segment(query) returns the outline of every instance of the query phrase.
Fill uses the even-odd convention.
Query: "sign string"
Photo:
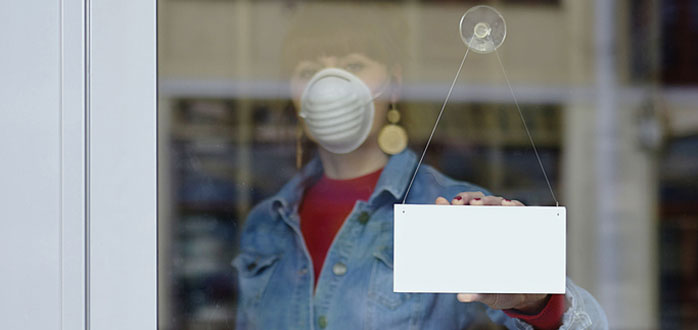
[[[530,142],[552,197],[558,207],[559,203],[553,190],[535,144],[516,97],[500,57],[496,48],[494,51],[503,74],[509,90],[513,99],[526,133]],[[402,202],[402,204],[405,204],[408,195],[423,161],[427,150],[430,144],[437,127],[440,121],[451,94],[461,72],[464,63],[470,50],[466,47],[466,51],[444,101],[421,156],[419,161],[413,174]]]

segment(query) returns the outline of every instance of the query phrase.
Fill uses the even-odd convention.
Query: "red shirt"
[[[306,190],[299,209],[301,230],[307,247],[312,259],[316,283],[322,269],[326,255],[335,236],[358,200],[368,200],[373,191],[383,169],[381,169],[372,173],[357,178],[345,180],[335,180],[324,176],[310,188]]]
[[[504,311],[508,316],[520,319],[531,325],[536,329],[547,330],[558,329],[562,323],[562,319],[565,309],[565,296],[561,294],[552,294],[550,297],[545,307],[539,313],[534,315],[524,314],[514,310],[506,310]]]
[[[301,230],[309,253],[312,260],[316,283],[322,269],[327,253],[334,238],[358,200],[368,201],[380,176],[382,169],[357,178],[345,180],[335,180],[324,176],[310,188],[306,190],[299,209]],[[504,310],[507,315],[523,320],[538,329],[554,329],[560,326],[565,308],[565,302],[564,295],[552,295],[543,310],[535,315],[529,315],[510,310]]]

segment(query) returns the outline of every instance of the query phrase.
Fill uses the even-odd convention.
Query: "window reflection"
[[[393,105],[398,109],[412,149],[419,152],[425,144],[464,47],[456,32],[458,18],[470,7],[481,2],[417,1],[364,2],[230,1],[159,1],[160,126],[167,137],[160,139],[161,161],[167,163],[159,174],[170,192],[160,192],[160,238],[168,245],[160,248],[160,326],[169,329],[234,329],[241,283],[230,261],[246,248],[238,243],[244,223],[253,207],[278,192],[298,171],[297,163],[308,165],[317,154],[314,141],[303,134],[297,115],[305,85],[323,68],[336,67],[364,79],[373,94],[381,91],[385,77],[370,76],[374,65],[383,66],[393,91],[380,96],[376,102],[379,121],[372,134],[377,134]],[[697,130],[693,92],[695,64],[684,59],[693,47],[686,37],[696,33],[686,19],[695,16],[687,1],[642,1],[618,4],[618,54],[630,60],[619,60],[617,168],[618,215],[615,233],[604,233],[596,220],[595,152],[596,144],[593,3],[566,1],[489,2],[504,13],[511,31],[501,51],[551,182],[569,208],[568,276],[592,293],[606,309],[619,301],[629,304],[625,309],[608,308],[610,323],[619,329],[651,324],[671,329],[693,328],[698,319],[695,273],[695,229],[698,216],[694,209],[697,160],[691,157]],[[550,205],[552,201],[494,58],[474,56],[468,60],[425,161],[446,176],[480,185],[499,195],[534,205]],[[326,19],[368,11],[396,31],[386,44],[365,36],[376,29],[365,24],[367,17],[355,18],[356,30],[337,29],[341,39],[320,38],[334,33],[309,33]],[[603,264],[602,252],[594,248],[604,238],[618,243],[620,264]],[[274,258],[247,262],[248,272],[261,271]],[[492,327],[491,320],[478,314],[472,318],[474,327]],[[311,7],[316,17],[298,22],[298,17]],[[390,306],[403,301],[387,293],[383,298]],[[604,278],[602,269],[614,269],[619,278]],[[686,34],[670,34],[666,31],[679,26]],[[663,34],[661,45],[650,38]]]

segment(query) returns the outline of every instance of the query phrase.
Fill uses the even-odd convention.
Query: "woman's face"
[[[300,62],[295,68],[292,74],[291,81],[291,90],[293,103],[297,112],[301,107],[301,97],[305,88],[312,77],[319,71],[326,68],[339,68],[347,71],[353,74],[362,80],[368,87],[374,97],[379,93],[382,95],[374,100],[375,111],[375,115],[372,128],[369,135],[368,139],[376,139],[379,129],[384,125],[386,114],[390,101],[394,102],[396,97],[394,92],[395,88],[391,85],[396,83],[397,77],[389,72],[386,66],[362,54],[356,53],[352,53],[345,56],[321,56],[313,60],[305,60]],[[309,136],[307,129],[304,124],[306,135]]]

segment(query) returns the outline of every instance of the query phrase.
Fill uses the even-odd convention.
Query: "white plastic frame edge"
[[[113,1],[98,1],[86,0],[87,68],[87,273],[87,329],[155,329],[157,325],[157,116],[156,110],[157,88],[156,1],[131,0]]]
[[[86,328],[86,247],[85,242],[86,208],[86,168],[85,164],[86,142],[85,119],[86,115],[85,62],[85,0],[60,0],[60,7],[60,113],[60,134],[61,138],[60,155],[61,168],[60,177],[61,186],[60,197],[60,234],[60,328],[80,330]]]

